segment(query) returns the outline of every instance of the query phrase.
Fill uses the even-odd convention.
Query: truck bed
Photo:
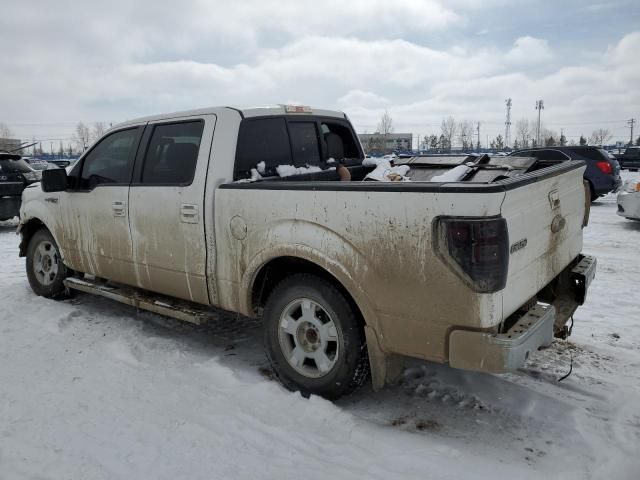
[[[522,173],[491,181],[471,181],[443,183],[424,181],[396,182],[360,181],[371,168],[351,166],[352,182],[339,182],[335,171],[269,179],[256,182],[223,184],[216,191],[215,208],[224,215],[216,215],[216,230],[227,231],[232,220],[243,225],[244,239],[239,242],[232,236],[225,236],[217,247],[219,251],[217,271],[220,298],[225,308],[251,314],[251,300],[245,295],[233,296],[234,286],[251,284],[252,267],[293,248],[295,255],[325,268],[351,292],[366,318],[375,324],[382,334],[387,351],[446,362],[448,333],[453,328],[499,329],[507,318],[528,302],[576,259],[582,248],[582,227],[585,214],[585,195],[582,179],[584,164],[580,162],[565,162],[537,170],[532,164]],[[508,228],[508,275],[505,288],[484,294],[472,288],[438,254],[437,221],[443,218],[504,219]],[[451,167],[414,164],[414,175],[425,178]]]

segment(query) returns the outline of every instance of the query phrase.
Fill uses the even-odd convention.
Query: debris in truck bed
[[[390,160],[383,158],[365,158],[362,163],[363,166],[375,166],[376,168],[365,176],[365,180],[371,180],[384,182],[395,181],[411,181],[407,176],[410,169],[409,165],[391,166]]]

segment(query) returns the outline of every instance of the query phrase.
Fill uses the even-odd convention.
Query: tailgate
[[[583,223],[586,207],[583,174],[585,167],[578,164],[572,169],[557,174],[554,167],[547,169],[551,172],[540,175],[542,171],[535,172],[530,182],[520,187],[507,190],[501,211],[502,216],[507,220],[509,239],[509,265],[507,281],[503,296],[503,318],[509,316],[530,299],[553,279],[578,256],[582,249]]]

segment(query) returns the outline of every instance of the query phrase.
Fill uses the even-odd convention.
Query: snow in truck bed
[[[367,388],[334,404],[316,397],[307,399],[283,389],[272,377],[262,353],[260,322],[222,313],[210,326],[200,327],[180,323],[82,293],[59,303],[34,296],[24,274],[24,259],[17,258],[16,222],[0,222],[0,479],[106,479],[302,479],[415,479],[636,478],[640,467],[640,320],[637,291],[640,280],[640,223],[617,217],[614,195],[594,203],[583,250],[598,256],[598,271],[585,306],[577,311],[572,339],[539,353],[518,373],[501,376],[459,371],[425,362],[411,361],[401,384],[375,394]],[[560,384],[555,380],[567,372],[573,357],[574,373]]]

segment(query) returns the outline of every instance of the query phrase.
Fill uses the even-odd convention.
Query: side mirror
[[[41,187],[44,192],[55,192],[62,191],[66,190],[67,186],[67,171],[63,168],[57,168],[55,169],[43,170],[42,173]]]

